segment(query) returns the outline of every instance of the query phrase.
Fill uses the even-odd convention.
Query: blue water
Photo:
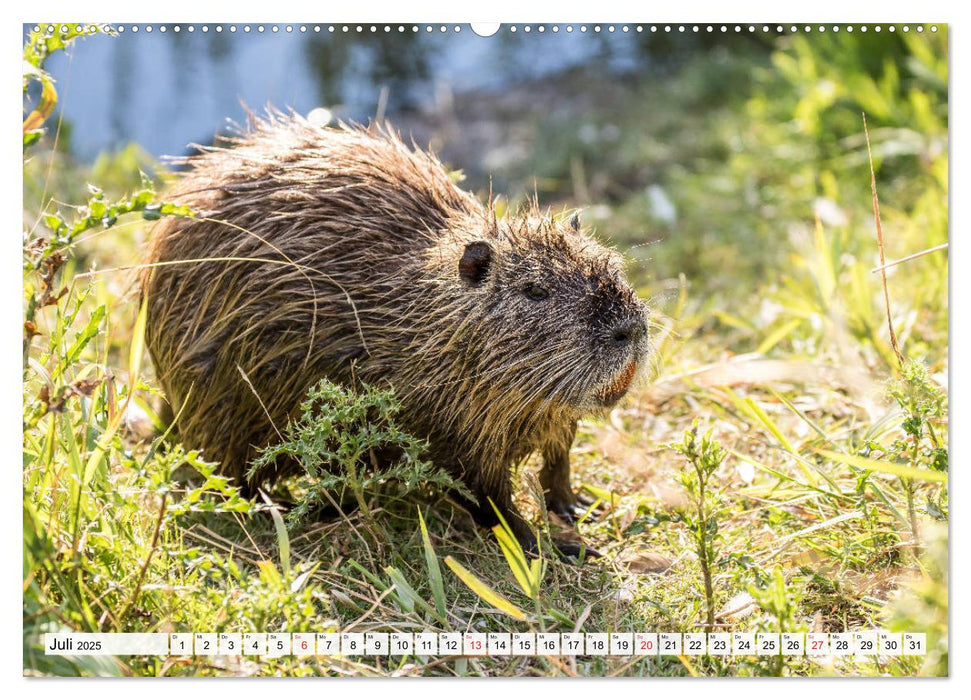
[[[57,82],[62,112],[71,125],[71,145],[78,158],[89,159],[102,150],[134,140],[155,156],[182,155],[190,142],[209,142],[228,120],[245,121],[244,104],[259,113],[268,103],[305,113],[318,106],[328,107],[338,118],[362,121],[374,116],[383,87],[389,91],[385,115],[393,119],[396,112],[429,109],[443,92],[500,90],[516,83],[586,64],[617,72],[629,71],[640,66],[638,49],[644,37],[633,34],[551,33],[510,34],[505,28],[491,38],[478,37],[464,24],[460,33],[423,32],[410,38],[379,33],[328,33],[326,24],[320,32],[266,33],[220,32],[160,32],[157,25],[152,33],[127,31],[115,37],[97,35],[79,40],[67,51],[52,55],[46,66]]]

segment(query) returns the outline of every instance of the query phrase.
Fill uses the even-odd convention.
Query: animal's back
[[[190,160],[190,169],[166,198],[194,209],[195,219],[164,220],[155,231],[142,288],[148,299],[147,344],[174,412],[180,414],[178,426],[182,440],[222,463],[222,471],[241,480],[250,458],[284,426],[311,384],[323,376],[351,383],[354,364],[369,354],[369,328],[395,322],[386,299],[420,293],[412,288],[426,252],[453,221],[483,215],[477,200],[457,188],[435,157],[408,148],[395,135],[379,130],[319,128],[297,117],[278,117],[262,123],[227,149],[212,149]]]

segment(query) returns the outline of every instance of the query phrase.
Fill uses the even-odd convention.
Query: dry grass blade
[[[920,258],[935,252],[947,249],[949,247],[949,243],[945,243],[938,245],[887,263],[873,269],[871,272],[881,272],[892,267]]]
[[[869,135],[865,113],[863,113],[863,123],[868,155],[871,178],[871,185],[873,208],[878,244],[881,277],[891,346],[899,362],[903,364],[904,358],[900,350],[893,324],[891,313],[889,296],[886,273],[885,246],[880,215],[876,181]]]

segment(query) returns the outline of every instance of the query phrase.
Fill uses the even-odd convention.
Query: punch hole
[[[471,25],[473,35],[484,37],[482,38],[489,37],[498,32],[501,25],[497,22],[473,22]]]

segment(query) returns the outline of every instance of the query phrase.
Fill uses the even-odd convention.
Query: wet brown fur
[[[541,478],[551,510],[568,511],[576,502],[569,484],[569,453],[578,419],[619,399],[646,353],[645,308],[622,277],[620,258],[565,220],[558,220],[532,203],[514,216],[497,220],[493,210],[456,186],[437,158],[405,145],[389,129],[349,127],[321,129],[296,116],[273,114],[255,124],[227,148],[212,148],[189,160],[189,169],[167,198],[195,209],[198,218],[161,221],[154,234],[141,287],[148,300],[146,340],[185,444],[220,462],[223,472],[242,482],[257,449],[275,441],[311,385],[324,376],[352,387],[360,382],[395,388],[403,428],[430,441],[430,459],[463,479],[482,501],[475,514],[484,522],[495,519],[485,497],[496,503],[524,541],[532,536],[512,504],[510,472],[535,450],[545,456]],[[628,343],[616,341],[619,326],[634,328]],[[263,472],[250,485],[281,475]],[[549,297],[536,299],[537,284]]]

